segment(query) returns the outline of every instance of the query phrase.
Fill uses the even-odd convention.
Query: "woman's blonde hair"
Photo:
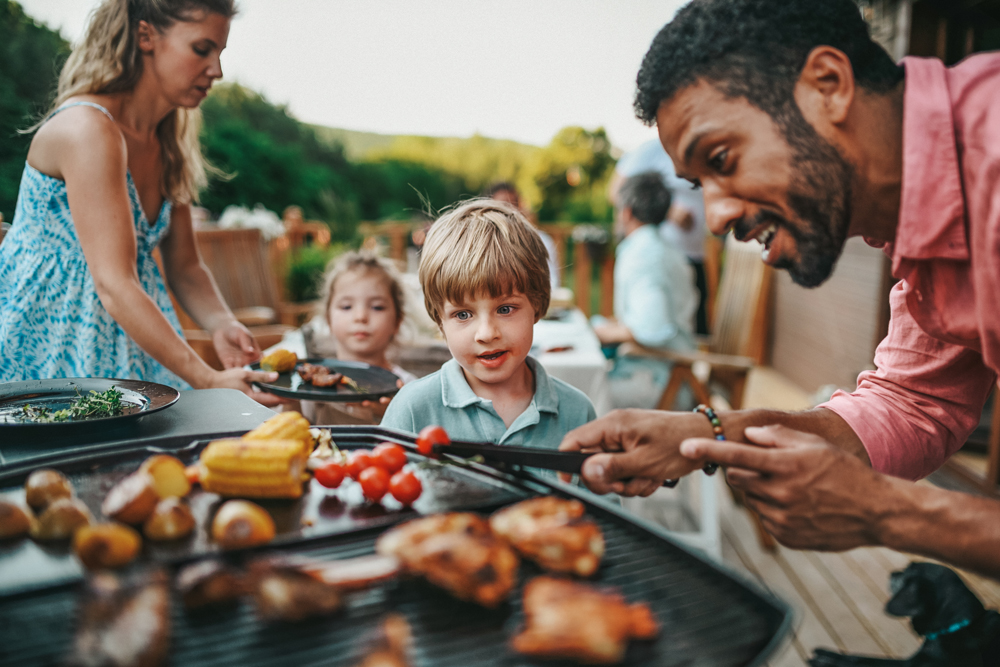
[[[73,50],[60,73],[57,92],[52,109],[56,109],[72,97],[80,95],[111,94],[132,90],[141,77],[143,62],[137,36],[139,22],[144,21],[162,33],[178,21],[196,20],[197,12],[215,13],[229,18],[236,14],[235,0],[105,0],[92,12],[84,38]],[[163,165],[161,193],[174,203],[188,203],[196,199],[198,191],[207,184],[206,171],[211,169],[202,155],[199,139],[201,120],[200,109],[173,109],[155,129],[160,142]]]
[[[525,295],[535,310],[536,320],[544,315],[549,306],[551,291],[547,251],[538,233],[520,211],[511,204],[490,199],[474,199],[461,204],[438,219],[430,229],[423,247],[419,271],[427,312],[440,327],[444,302],[460,303],[465,299],[481,294],[496,298],[518,291]]]
[[[328,321],[330,308],[333,300],[337,281],[348,273],[357,272],[365,273],[372,272],[381,274],[385,281],[390,293],[391,298],[396,310],[396,323],[397,327],[401,324],[405,316],[404,305],[404,294],[399,273],[391,261],[377,256],[367,251],[352,251],[343,254],[331,261],[327,268],[324,276],[320,302],[322,309],[321,315],[324,321]]]

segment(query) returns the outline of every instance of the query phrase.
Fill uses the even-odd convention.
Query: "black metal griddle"
[[[609,501],[551,478],[520,471],[502,472],[474,464],[455,473],[475,501],[469,501],[476,511],[490,512],[517,499],[546,493],[580,499],[605,533],[608,551],[593,583],[617,588],[631,601],[646,601],[662,624],[658,640],[651,642],[633,642],[624,665],[762,665],[791,626],[791,608],[724,567],[706,561],[674,542],[663,530],[633,517]],[[457,600],[424,582],[407,579],[351,598],[345,609],[334,616],[292,624],[262,625],[246,602],[228,611],[191,615],[175,599],[170,664],[248,667],[252,665],[352,665],[360,660],[364,636],[374,630],[386,612],[402,613],[414,629],[414,665],[499,665],[570,664],[534,662],[512,652],[506,644],[523,622],[519,588],[508,603],[493,611]],[[79,585],[65,579],[45,589],[0,596],[0,665],[57,664],[66,656],[72,637]],[[372,553],[376,537],[390,524],[414,515],[390,509],[372,524],[363,516],[347,530],[336,529],[326,534],[296,535],[284,531],[281,544],[256,551],[282,551],[331,560]],[[145,444],[137,441],[134,448],[104,452],[88,461],[68,457],[65,467],[79,485],[88,475],[127,474],[144,458]],[[398,441],[398,433],[377,427],[330,427],[336,443],[343,448],[370,447],[385,440]],[[0,472],[0,492],[10,492],[29,472],[26,467]],[[144,554],[146,560],[183,562],[199,556],[194,552],[163,555]],[[521,584],[542,571],[527,561],[521,564]],[[16,565],[0,555],[0,570]],[[60,469],[57,460],[47,464]]]

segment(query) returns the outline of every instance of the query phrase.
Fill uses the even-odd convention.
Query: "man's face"
[[[713,85],[702,80],[682,90],[661,105],[656,118],[661,142],[673,161],[678,174],[703,188],[707,226],[717,235],[732,229],[739,240],[756,239],[766,246],[761,257],[770,265],[788,270],[794,282],[807,287],[817,286],[829,277],[845,242],[850,214],[851,167],[835,148],[816,133],[796,108],[786,113],[780,125],[769,115],[741,97],[729,98]]]

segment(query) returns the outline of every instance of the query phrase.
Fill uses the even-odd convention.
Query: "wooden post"
[[[574,243],[574,261],[575,293],[577,306],[588,318],[591,314],[591,284],[592,266],[590,256],[585,244]]]
[[[614,311],[614,274],[615,258],[610,248],[610,243],[608,250],[601,267],[600,282],[601,293],[600,296],[600,314],[605,317],[609,318],[613,317]]]

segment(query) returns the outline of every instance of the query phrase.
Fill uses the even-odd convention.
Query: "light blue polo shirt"
[[[441,425],[453,439],[556,449],[566,433],[596,418],[595,408],[583,392],[556,378],[551,378],[537,361],[528,356],[526,360],[535,375],[535,395],[526,410],[507,428],[489,400],[479,397],[473,392],[456,360],[450,359],[436,372],[405,385],[391,401],[381,422],[382,426],[414,433],[429,425]]]

